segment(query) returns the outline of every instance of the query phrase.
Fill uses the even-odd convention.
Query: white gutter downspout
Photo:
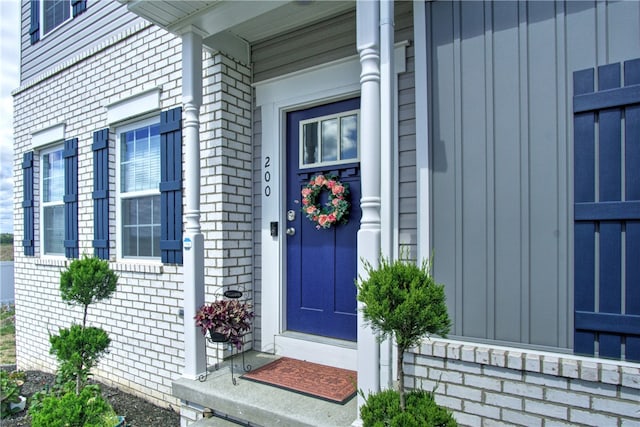
[[[381,165],[381,254],[388,259],[395,259],[394,242],[394,225],[395,206],[394,199],[397,193],[397,183],[395,179],[395,115],[394,111],[395,101],[395,77],[394,58],[395,54],[394,41],[394,5],[393,0],[381,0],[380,5],[380,88],[381,114],[380,118],[381,138],[381,158],[386,160]],[[392,387],[394,379],[393,375],[392,340],[388,339],[380,343],[380,386],[384,389]]]
[[[182,69],[183,117],[184,121],[183,132],[185,175],[184,187],[186,208],[185,209],[185,232],[183,240],[184,338],[184,366],[183,377],[194,379],[206,371],[205,340],[193,320],[197,310],[204,302],[204,240],[200,225],[200,162],[199,113],[202,102],[202,37],[194,28],[189,28],[182,36]]]
[[[361,200],[362,216],[357,238],[358,273],[363,279],[367,277],[362,261],[368,261],[375,269],[379,264],[379,257],[381,248],[380,189],[381,178],[380,173],[380,67],[379,44],[379,5],[377,1],[358,0],[356,4],[357,44],[361,68],[360,80],[361,90]],[[357,344],[357,358],[358,388],[366,395],[380,390],[379,345],[371,329],[365,323],[359,302],[357,318],[358,327]],[[358,394],[358,408],[364,404],[364,398]]]
[[[430,222],[430,184],[429,165],[430,161],[429,150],[429,130],[428,126],[429,118],[428,101],[429,97],[428,88],[428,63],[426,6],[423,0],[413,2],[414,17],[415,63],[415,95],[416,117],[422,117],[424,120],[416,120],[416,158],[417,180],[417,221],[418,259],[422,260],[431,257]]]

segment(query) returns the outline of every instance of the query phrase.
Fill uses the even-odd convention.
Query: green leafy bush
[[[400,407],[400,393],[395,390],[386,390],[368,396],[360,410],[363,427],[422,427],[426,426],[439,427],[453,427],[458,425],[449,410],[437,405],[433,399],[432,394],[421,390],[411,391],[406,396],[406,407],[404,411]]]
[[[118,422],[118,418],[110,405],[102,396],[99,387],[95,385],[90,385],[83,388],[79,395],[71,391],[59,396],[53,393],[46,395],[36,404],[31,405],[29,411],[32,421],[32,427],[114,427]]]
[[[20,402],[20,388],[23,381],[24,373],[18,372],[9,373],[3,370],[0,370],[0,414],[2,418],[6,417],[17,411],[11,409],[11,404],[16,404]]]

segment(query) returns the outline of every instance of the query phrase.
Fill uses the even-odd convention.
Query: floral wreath
[[[311,178],[310,182],[301,190],[302,200],[302,212],[306,214],[307,218],[316,224],[316,229],[327,229],[335,224],[348,222],[348,216],[350,204],[346,197],[349,195],[348,184],[344,184],[337,180],[337,177],[320,175]],[[329,193],[329,198],[327,203],[322,207],[317,200],[321,192],[326,189]]]

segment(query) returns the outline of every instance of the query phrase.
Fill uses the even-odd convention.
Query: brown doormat
[[[293,391],[332,402],[344,404],[356,394],[357,372],[284,357],[243,375],[243,378]]]

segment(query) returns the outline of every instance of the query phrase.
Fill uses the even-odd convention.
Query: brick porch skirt
[[[494,424],[540,426],[545,422],[606,426],[613,425],[640,425],[640,364],[634,363],[515,348],[504,347],[432,338],[405,356],[406,386],[431,390],[436,389],[436,401],[454,412],[455,417],[461,425],[477,426],[490,422]]]

